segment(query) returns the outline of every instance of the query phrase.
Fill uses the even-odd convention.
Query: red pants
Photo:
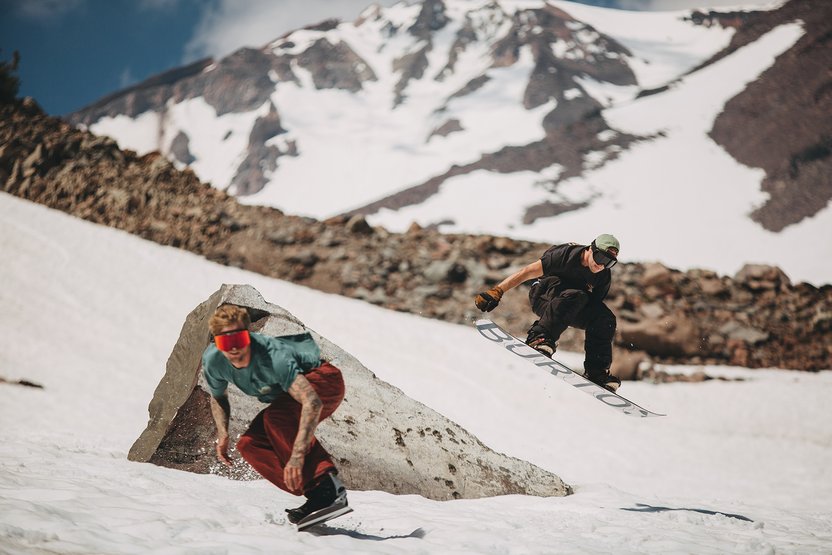
[[[255,417],[247,430],[237,442],[237,449],[245,460],[262,476],[280,488],[291,493],[284,481],[284,468],[290,457],[298,430],[302,405],[286,393],[277,399]],[[340,370],[326,361],[322,365],[304,374],[323,403],[320,421],[330,416],[340,404],[345,394],[345,386]],[[313,438],[310,449],[305,458],[302,474],[305,492],[320,477],[336,468],[330,456],[317,439]]]

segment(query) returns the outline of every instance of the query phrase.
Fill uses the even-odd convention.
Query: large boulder
[[[692,356],[699,352],[702,340],[700,332],[695,322],[680,311],[669,314],[646,317],[636,322],[620,322],[618,326],[618,332],[623,343],[633,349],[642,350],[648,353],[665,356]]]
[[[737,283],[752,291],[757,292],[769,290],[774,290],[778,291],[788,289],[791,283],[788,277],[779,267],[759,264],[745,264],[735,276],[734,278]]]
[[[340,408],[319,426],[316,435],[332,455],[348,488],[362,490],[380,490],[396,494],[418,494],[431,499],[477,498],[506,494],[561,496],[571,493],[571,489],[557,476],[529,463],[492,451],[464,429],[431,409],[409,398],[400,390],[380,380],[351,355],[304,325],[290,313],[279,306],[268,304],[253,287],[241,285],[225,285],[189,314],[149,407],[150,418],[147,427],[129,451],[129,459],[199,473],[222,473],[236,479],[256,478],[252,470],[238,457],[235,467],[229,471],[216,462],[213,446],[215,428],[209,405],[209,397],[201,370],[201,354],[209,342],[208,321],[219,304],[231,303],[245,307],[251,315],[253,331],[274,337],[310,331],[322,349],[322,355],[343,371],[347,394]],[[232,410],[230,426],[231,437],[236,440],[264,405],[241,393],[233,386],[228,389]]]

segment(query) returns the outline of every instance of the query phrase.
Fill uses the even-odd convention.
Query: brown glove
[[[476,307],[480,310],[488,313],[497,307],[504,292],[499,286],[495,286],[487,291],[479,293],[474,299]]]

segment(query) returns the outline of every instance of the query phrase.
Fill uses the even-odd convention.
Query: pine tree
[[[18,93],[20,85],[20,80],[17,75],[17,71],[20,59],[20,55],[18,51],[14,51],[12,57],[11,63],[4,61],[0,61],[0,104],[8,104],[14,102]]]

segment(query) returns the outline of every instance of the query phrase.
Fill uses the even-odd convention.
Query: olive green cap
[[[599,249],[604,251],[608,251],[611,249],[615,249],[616,253],[620,252],[620,243],[613,235],[609,234],[600,234],[594,241],[595,246]]]

